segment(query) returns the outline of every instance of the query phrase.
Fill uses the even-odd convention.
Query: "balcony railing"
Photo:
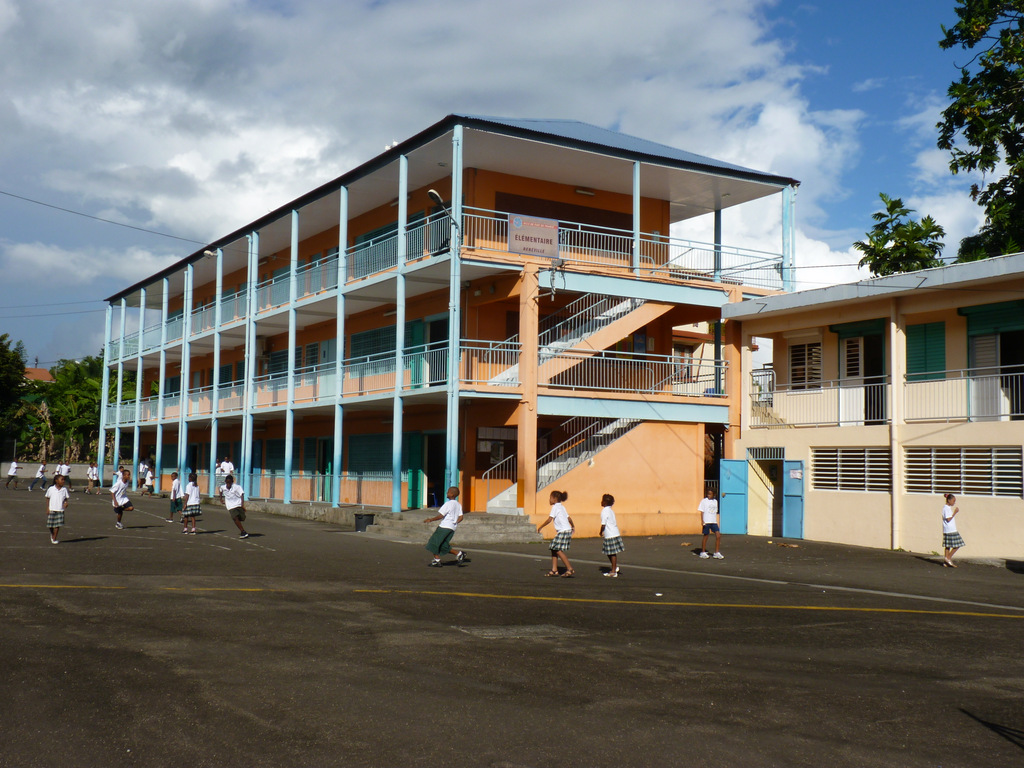
[[[764,381],[764,371],[758,371],[753,378],[754,384],[751,395],[751,428],[769,428],[815,426],[838,426],[888,423],[888,416],[886,411],[889,383],[883,376],[877,380],[825,381],[799,388],[783,386],[759,388],[758,383]]]
[[[726,393],[726,380],[727,364],[723,361],[681,360],[675,357],[636,353],[622,353],[607,351],[595,352],[579,349],[561,350],[550,356],[542,349],[540,354],[548,359],[539,367],[540,385],[558,389],[591,390],[641,395],[654,394],[693,397],[723,397]]]
[[[644,233],[640,234],[640,268],[643,273],[681,278],[702,279],[741,284],[773,289],[782,289],[782,258],[780,254]],[[569,262],[629,269],[633,266],[633,231],[559,221],[559,257]],[[508,252],[508,213],[466,207],[463,221],[465,246],[487,251]]]
[[[909,422],[926,421],[1003,421],[1024,419],[1024,366],[1007,366],[944,371],[908,375],[905,390],[905,420]]]
[[[677,358],[643,354],[543,349],[540,385],[565,390],[625,393],[639,396],[660,395],[691,397],[720,397],[725,394],[726,364],[720,361],[681,361]],[[475,388],[518,388],[521,344],[504,341],[461,340],[457,372],[460,385]],[[395,391],[397,359],[392,351],[342,361],[341,398],[386,394]],[[450,350],[446,341],[405,348],[402,358],[401,390],[406,392],[447,386]],[[339,390],[336,363],[329,362],[295,371],[294,404],[334,403]],[[252,408],[279,408],[288,405],[288,372],[278,371],[255,378]],[[219,388],[216,413],[223,414],[244,409],[244,383],[234,381]],[[190,390],[186,396],[189,417],[214,415],[212,385]],[[134,423],[134,403],[125,404],[120,413],[112,405],[107,409],[109,425]],[[162,407],[164,420],[180,417],[181,393],[165,394]],[[159,397],[151,397],[141,401],[140,421],[149,422],[158,420]]]

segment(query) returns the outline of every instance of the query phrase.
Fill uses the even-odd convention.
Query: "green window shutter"
[[[957,313],[967,318],[967,331],[969,336],[996,334],[1003,332],[1024,330],[1024,300],[1018,300],[993,304],[960,308]]]
[[[353,435],[349,436],[348,467],[348,472],[390,472],[392,468],[392,437],[391,433],[381,434]]]
[[[316,472],[317,466],[317,437],[308,437],[303,439],[303,447],[302,470],[308,474],[312,474]]]
[[[887,322],[885,318],[879,318],[875,319],[841,324],[829,325],[830,332],[838,334],[840,341],[847,338],[880,335],[884,335]]]
[[[906,332],[907,342],[907,381],[935,380],[944,378],[945,364],[945,322],[932,323],[907,326]]]

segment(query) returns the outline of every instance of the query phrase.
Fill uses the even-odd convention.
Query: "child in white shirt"
[[[169,516],[166,522],[174,522],[173,515],[177,512],[182,512],[183,508],[182,488],[177,472],[172,472],[172,482],[170,492],[170,507]]]
[[[624,544],[621,537],[613,507],[615,501],[613,496],[605,493],[602,497],[601,524],[600,534],[602,538],[602,551],[610,559],[610,568],[604,575],[608,577],[618,577],[620,569],[617,564],[617,555],[625,550]]]
[[[233,475],[228,474],[223,485],[219,488],[219,496],[224,501],[226,509],[239,530],[241,539],[247,539],[249,535],[244,528],[243,523],[246,518],[246,511],[244,505],[244,493],[242,487],[234,482]]]
[[[69,491],[64,485],[64,476],[58,476],[56,483],[45,492],[47,503],[47,526],[50,531],[51,544],[59,544],[58,535],[60,527],[64,524],[64,515],[68,502]]]
[[[719,505],[715,497],[715,490],[707,489],[705,498],[701,500],[698,509],[702,515],[702,544],[700,556],[703,560],[709,558],[706,548],[709,535],[714,532],[715,538],[715,551],[712,557],[719,560],[724,558],[720,551],[721,536],[719,520]]]
[[[571,545],[572,536],[574,532],[574,524],[562,502],[568,499],[567,492],[554,490],[549,497],[549,502],[552,506],[549,517],[536,529],[540,532],[546,525],[553,522],[555,533],[549,548],[552,553],[552,566],[546,576],[560,576],[570,578],[574,577],[574,571],[565,553]],[[565,572],[561,574],[557,571],[559,558],[565,566]]]
[[[127,491],[131,478],[131,474],[130,470],[123,470],[120,476],[113,485],[111,489],[112,502],[116,515],[115,527],[120,530],[124,528],[122,521],[123,513],[127,511],[133,511],[134,507],[127,495]]]
[[[446,503],[440,507],[437,515],[424,519],[425,523],[440,521],[438,526],[430,538],[425,548],[433,554],[433,559],[428,565],[435,567],[442,567],[441,555],[452,553],[456,556],[456,562],[461,565],[465,559],[465,552],[451,548],[451,542],[458,524],[462,521],[464,516],[461,504],[457,501],[459,494],[459,487],[453,486],[448,489]]]
[[[182,533],[187,533],[196,534],[196,519],[201,516],[201,497],[200,490],[197,483],[197,473],[189,473],[189,481],[184,490],[184,510],[182,513],[183,528]],[[187,527],[191,520],[191,530]]]

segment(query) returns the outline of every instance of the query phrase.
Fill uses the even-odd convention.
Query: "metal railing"
[[[297,291],[297,297],[301,299],[324,291],[333,289],[338,286],[338,264],[337,255],[323,259],[302,266],[296,271]]]
[[[726,361],[681,361],[677,357],[635,353],[623,353],[608,351],[595,352],[581,349],[558,350],[548,356],[548,352],[541,350],[542,359],[547,358],[539,367],[539,385],[553,388],[618,392],[636,394],[661,394],[692,397],[721,397],[726,395]]]
[[[489,501],[512,486],[517,482],[517,454],[511,454],[483,472],[481,477],[485,485],[486,500]]]
[[[515,387],[519,386],[518,365],[522,346],[515,342],[497,341],[462,340],[460,347],[460,379],[464,384]]]
[[[640,234],[640,268],[643,273],[688,279],[701,279],[744,284],[773,289],[782,288],[782,254],[645,233]],[[589,225],[568,221],[559,221],[559,257],[568,262],[609,266],[626,269],[633,267],[633,231]],[[508,213],[467,207],[463,216],[464,245],[475,249],[508,252]]]
[[[541,490],[576,467],[587,461],[638,424],[640,420],[581,417],[574,417],[561,426],[569,433],[565,440],[538,458],[537,481],[537,490]]]
[[[757,390],[756,385],[751,394],[751,428],[771,428],[809,426],[838,426],[888,423],[887,402],[889,383],[887,377],[874,377],[866,380],[842,380],[822,381],[819,385],[796,388],[784,386]]]
[[[1004,366],[910,374],[906,376],[904,396],[905,420],[909,422],[920,421],[1003,421],[1024,419],[1024,366]]]

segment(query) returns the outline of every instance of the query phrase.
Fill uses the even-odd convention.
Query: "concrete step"
[[[456,531],[455,542],[463,544],[503,543],[530,543],[544,541],[527,517],[519,515],[492,515],[484,513],[472,513],[466,515]],[[366,535],[426,542],[437,523],[422,523],[424,518],[430,516],[429,510],[417,513],[407,512],[396,515],[384,513],[375,516],[373,525],[367,527]]]

